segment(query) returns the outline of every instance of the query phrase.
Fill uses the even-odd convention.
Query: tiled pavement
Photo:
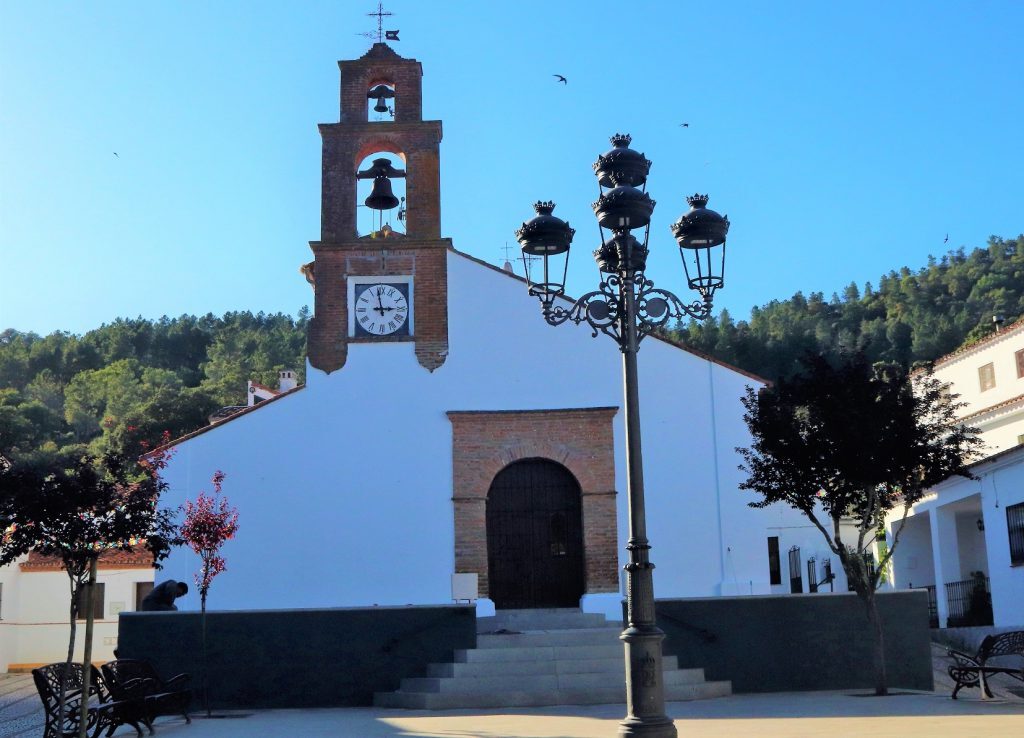
[[[959,701],[949,700],[952,685],[944,670],[948,661],[943,648],[934,645],[935,692],[892,697],[888,699],[857,699],[839,692],[739,695],[720,699],[670,704],[668,712],[676,721],[680,735],[688,738],[756,735],[760,738],[811,736],[868,736],[872,738],[922,736],[926,738],[1009,735],[1024,735],[1024,700],[1002,688],[1018,684],[1010,681],[993,684],[998,699],[982,703],[976,690],[966,690]],[[486,713],[462,710],[434,712],[363,708],[328,710],[289,710],[258,712],[242,719],[206,720],[198,717],[190,727],[180,719],[160,718],[156,732],[170,738],[291,738],[298,735],[343,738],[370,738],[374,736],[445,736],[449,738],[599,738],[615,736],[624,709],[619,705],[499,710]],[[42,712],[30,674],[0,675],[0,738],[34,738],[42,734]],[[135,735],[129,726],[117,730],[115,738]]]

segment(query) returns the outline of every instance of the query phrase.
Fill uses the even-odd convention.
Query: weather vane
[[[399,30],[383,30],[383,18],[392,16],[394,14],[384,10],[382,2],[379,2],[376,12],[367,13],[368,17],[377,17],[377,32],[364,32],[358,35],[371,39],[376,38],[377,44],[384,40],[395,41],[399,41]]]

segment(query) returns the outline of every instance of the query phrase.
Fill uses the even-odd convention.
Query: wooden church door
[[[580,486],[573,475],[562,465],[546,459],[528,459],[512,463],[497,474],[490,487],[486,506],[489,594],[498,609],[558,607],[577,607],[585,588]]]

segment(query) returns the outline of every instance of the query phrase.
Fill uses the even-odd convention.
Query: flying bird
[[[559,74],[555,74],[552,76],[555,76],[559,82],[564,83],[562,84],[567,84],[567,78]]]
[[[679,124],[682,127],[689,127],[689,123],[688,122],[684,122]]]
[[[119,158],[119,154],[117,152],[113,152],[113,155],[118,158]]]
[[[945,236],[943,244],[948,243],[949,239],[948,232]]]

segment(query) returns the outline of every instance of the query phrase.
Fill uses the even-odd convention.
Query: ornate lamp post
[[[730,221],[707,207],[707,195],[687,197],[691,209],[670,227],[679,246],[689,287],[701,297],[688,305],[670,292],[657,288],[645,275],[650,219],[656,204],[645,191],[651,161],[629,147],[631,136],[617,134],[610,139],[614,148],[593,164],[599,185],[599,199],[592,204],[601,232],[601,246],[593,253],[602,277],[599,287],[572,303],[563,295],[573,228],[553,214],[554,202],[536,202],[537,216],[524,224],[515,234],[522,249],[530,294],[540,298],[544,319],[551,325],[587,322],[596,337],[600,331],[615,340],[623,355],[629,530],[627,576],[627,624],[620,638],[625,643],[627,715],[620,725],[619,736],[676,737],[673,721],[665,714],[661,643],[665,635],[655,624],[652,564],[646,530],[636,354],[641,338],[672,320],[688,316],[699,320],[710,316],[714,292],[723,285],[725,243]],[[643,228],[642,243],[630,233]]]

